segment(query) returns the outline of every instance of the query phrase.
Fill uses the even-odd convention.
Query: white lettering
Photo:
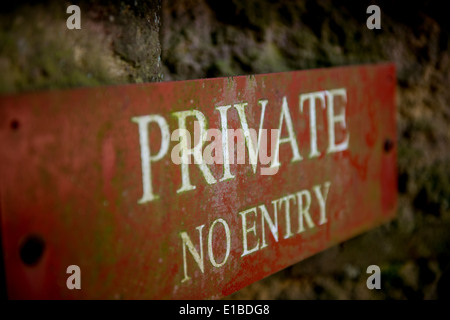
[[[246,215],[249,213],[254,213],[256,216],[257,214],[256,206],[247,210],[238,213],[241,215],[242,219],[242,223],[243,245],[243,253],[240,257],[247,255],[256,251],[259,249],[259,238],[256,244],[252,249],[248,249],[247,233],[252,232],[256,237],[256,221],[254,221],[252,226],[251,228],[247,228],[247,219]]]
[[[226,221],[220,218],[216,220],[215,220],[211,226],[209,230],[208,237],[208,252],[211,264],[215,267],[219,267],[223,266],[226,262],[230,253],[231,247],[231,240],[229,227]],[[217,263],[214,257],[213,248],[212,237],[213,239],[213,232],[214,228],[217,223],[221,223],[224,226],[226,238],[226,247],[227,245],[225,256],[222,262],[221,263]]]
[[[181,282],[184,282],[190,279],[187,273],[186,248],[188,248],[195,261],[203,274],[204,272],[203,250],[202,235],[202,230],[205,225],[201,225],[196,228],[199,233],[199,237],[200,255],[198,252],[186,232],[181,232],[180,234],[181,240],[182,238],[183,257],[184,277]]]
[[[345,88],[331,90],[326,92],[328,100],[328,129],[329,145],[326,153],[339,152],[348,149],[349,139],[349,135],[348,131],[344,140],[340,143],[336,145],[335,136],[335,128],[334,124],[337,122],[341,123],[342,128],[346,128],[345,106],[342,108],[342,112],[336,116],[334,113],[334,96],[341,96],[346,104],[347,100],[347,97]]]
[[[142,178],[143,188],[143,196],[138,201],[139,205],[160,198],[153,193],[151,174],[151,162],[155,162],[161,160],[167,152],[169,147],[169,140],[170,134],[168,125],[165,119],[159,115],[146,115],[148,116],[133,117],[131,121],[138,124],[141,153]],[[151,122],[156,122],[161,130],[161,144],[160,149],[156,155],[150,155],[150,146],[148,136],[148,127]]]
[[[182,186],[177,191],[177,193],[192,190],[196,188],[190,181],[188,156],[193,155],[194,159],[194,163],[198,165],[205,179],[208,184],[213,184],[217,182],[202,157],[202,149],[203,143],[206,139],[206,132],[207,122],[204,114],[197,110],[191,110],[187,111],[182,111],[173,113],[174,116],[178,118],[178,126],[181,132],[180,136],[181,160],[182,158],[181,164]],[[193,148],[188,148],[188,138],[186,134],[186,118],[189,116],[194,116],[198,120],[194,122],[194,133],[199,133],[199,140]]]
[[[273,161],[270,167],[280,166],[279,157],[279,148],[280,144],[284,143],[289,142],[291,146],[293,155],[291,162],[299,161],[303,159],[302,158],[299,152],[295,134],[293,128],[292,121],[286,97],[283,97],[283,99],[280,117],[278,130],[278,134],[277,141],[274,151]],[[288,137],[280,138],[282,130],[283,125],[284,121],[286,123],[286,127],[288,131]]]
[[[272,201],[274,209],[274,218],[275,222],[272,220],[265,206],[266,205],[260,205],[259,208],[262,214],[261,214],[262,236],[262,242],[261,249],[267,247],[267,244],[265,238],[265,225],[264,221],[266,221],[269,226],[271,232],[274,239],[278,242],[278,222],[277,207],[277,203],[276,201]]]

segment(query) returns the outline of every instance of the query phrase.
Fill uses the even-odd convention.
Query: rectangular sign
[[[390,220],[395,216],[397,197],[395,95],[396,78],[394,64],[379,64],[237,77],[52,91],[0,97],[1,229],[7,288],[9,298],[120,299],[183,299],[220,298],[327,248]]]

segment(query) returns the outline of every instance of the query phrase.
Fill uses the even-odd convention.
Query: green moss
[[[48,5],[26,5],[18,6],[11,12],[0,14],[0,71],[3,75],[0,80],[0,93],[25,91],[29,90],[86,86],[135,82],[159,81],[161,77],[160,63],[159,59],[160,49],[158,34],[159,30],[159,1],[151,1],[140,9],[150,15],[152,20],[142,13],[131,10],[122,10],[118,7],[95,1],[83,1],[79,4],[81,9],[81,30],[69,30],[66,26],[66,4],[58,1],[49,1]]]
[[[255,67],[258,71],[258,73],[277,72],[288,71],[289,67],[285,63],[285,61],[281,52],[275,44],[271,42],[267,42],[264,47],[257,61],[255,61]]]

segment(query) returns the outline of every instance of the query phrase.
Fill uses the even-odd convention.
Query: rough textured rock
[[[22,92],[29,90],[127,83],[159,81],[161,76],[159,32],[160,22],[160,0],[144,1],[107,1],[103,0],[63,2],[64,1],[15,1],[14,3],[2,5],[0,15],[0,84],[0,93]],[[66,26],[66,20],[71,15],[66,13],[66,8],[71,4],[78,4],[81,10],[81,30],[69,30]]]

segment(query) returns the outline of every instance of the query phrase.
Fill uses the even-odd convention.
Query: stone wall
[[[0,87],[0,93],[20,92],[33,90],[130,83],[157,81],[162,77],[160,60],[161,52],[159,37],[161,0],[141,1],[88,0],[67,2],[54,0],[42,1],[17,1],[7,4],[2,4],[0,14]],[[65,13],[69,4],[77,4],[81,10],[81,30],[69,30],[66,26],[66,21],[70,14]]]

